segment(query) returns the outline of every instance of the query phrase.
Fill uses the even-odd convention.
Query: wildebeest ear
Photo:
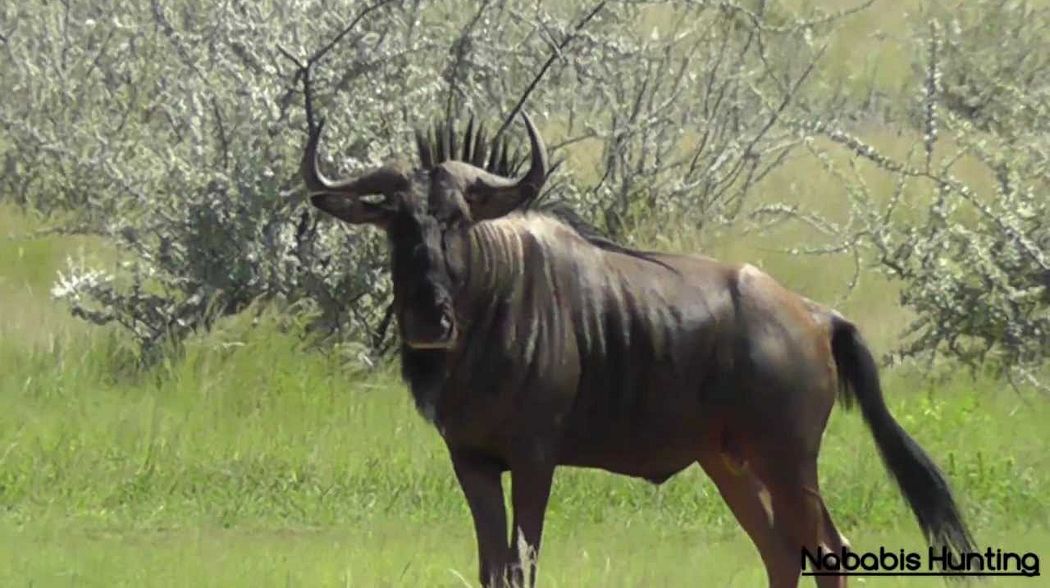
[[[408,186],[409,179],[403,164],[398,161],[369,171],[357,177],[340,180],[329,179],[320,170],[318,153],[320,140],[324,125],[322,121],[310,129],[301,164],[301,171],[306,188],[314,206],[347,222],[358,224],[365,223],[386,226],[396,210],[397,194]],[[377,198],[368,200],[363,198]]]
[[[339,194],[318,194],[311,197],[311,203],[321,210],[346,222],[354,224],[371,224],[383,228],[387,227],[395,212],[391,197],[387,196],[378,196],[383,200],[375,201],[369,201],[355,195]]]

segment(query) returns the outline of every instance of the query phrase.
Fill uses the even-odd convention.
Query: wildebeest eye
[[[369,194],[359,196],[359,201],[367,204],[376,205],[381,205],[385,203],[389,200],[388,196],[384,194]]]

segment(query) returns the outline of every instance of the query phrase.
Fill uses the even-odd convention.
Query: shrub
[[[870,248],[875,264],[902,283],[901,301],[917,315],[897,356],[931,358],[943,353],[972,367],[989,366],[1012,379],[1047,387],[1039,372],[1050,352],[1050,141],[1035,122],[1048,120],[1050,109],[1041,90],[1012,94],[1013,104],[1007,104],[997,92],[1012,87],[1014,80],[994,77],[1008,74],[1016,52],[969,51],[961,64],[952,62],[959,47],[945,51],[943,31],[958,24],[933,19],[923,37],[925,81],[921,98],[922,139],[905,159],[894,159],[845,131],[815,121],[797,124],[807,140],[821,135],[852,153],[849,174],[811,140],[807,143],[829,172],[841,178],[850,204],[850,223],[838,228],[838,243],[830,249],[842,251]],[[971,80],[990,75],[979,83],[984,88],[997,88],[978,110],[960,109],[957,95],[943,87],[945,71],[957,71],[966,67]],[[859,169],[868,164],[895,177],[896,190],[885,199],[872,194]],[[984,42],[999,48],[1016,29],[1048,31],[1050,22],[1046,20],[1000,28],[997,37],[985,31]],[[1019,19],[1029,18],[1028,12],[1008,13]],[[972,68],[974,58],[987,60],[978,68]]]
[[[928,19],[938,23],[942,32],[939,50],[941,54],[940,104],[954,115],[970,122],[978,129],[1006,137],[1050,131],[1050,124],[1042,107],[1050,100],[1050,45],[1050,6],[1036,6],[1026,0],[999,0],[980,2],[954,2],[948,5],[931,4]]]
[[[4,5],[0,29],[11,66],[0,69],[0,81],[23,101],[7,101],[0,115],[0,156],[8,172],[0,180],[0,195],[44,213],[62,212],[60,229],[97,233],[112,237],[122,257],[112,273],[83,264],[72,265],[53,290],[79,316],[98,323],[118,323],[134,335],[146,355],[260,299],[312,312],[314,331],[358,341],[377,353],[392,346],[382,243],[372,230],[351,231],[316,217],[301,197],[298,163],[305,130],[296,69],[281,49],[301,57],[332,40],[362,8],[356,1],[152,2],[129,6],[117,1]],[[662,6],[600,2],[592,6],[555,8],[517,0],[471,3],[457,0],[439,3],[380,1],[336,43],[315,70],[318,107],[330,116],[326,153],[340,154],[337,174],[351,174],[409,148],[412,127],[430,117],[506,121],[524,102],[564,136],[551,142],[554,152],[601,153],[601,159],[563,168],[551,183],[551,197],[572,202],[622,236],[638,214],[682,215],[698,223],[733,219],[752,183],[778,164],[797,141],[778,121],[813,62],[802,32],[825,24],[765,26],[762,15],[731,3]],[[784,72],[769,70],[768,53],[799,55]]]

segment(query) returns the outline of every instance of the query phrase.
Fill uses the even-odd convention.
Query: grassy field
[[[144,371],[129,367],[120,334],[84,326],[47,298],[48,287],[67,256],[91,255],[101,244],[78,238],[33,237],[34,223],[10,209],[0,210],[0,413],[0,586],[296,586],[471,585],[475,571],[472,527],[439,438],[415,413],[406,391],[390,370],[362,376],[332,357],[306,350],[297,335],[280,332],[266,312],[255,327],[237,320],[190,344],[184,356]],[[590,471],[562,470],[556,478],[540,577],[545,586],[610,586],[755,585],[765,578],[759,560],[709,482],[695,468],[660,486]],[[1050,552],[1050,442],[1046,433],[1050,404],[1034,394],[1018,394],[997,380],[954,374],[932,379],[901,369],[887,374],[887,393],[897,418],[936,456],[952,480],[980,543],[1017,551]],[[885,545],[920,549],[920,534],[880,464],[870,437],[857,415],[835,411],[821,461],[822,484],[836,519],[857,548]],[[868,275],[868,287],[845,304],[867,326],[904,324],[890,285]],[[809,294],[831,296],[825,261],[766,254],[758,261]],[[670,248],[709,247],[716,254],[746,258],[764,251],[723,236],[707,244],[673,241]],[[874,585],[906,585],[881,578]]]

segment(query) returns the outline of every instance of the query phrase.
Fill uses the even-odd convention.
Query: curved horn
[[[475,198],[470,199],[472,212],[476,218],[493,218],[506,214],[537,195],[545,182],[549,169],[547,155],[543,141],[529,116],[523,112],[522,116],[530,139],[531,161],[528,171],[519,179],[506,178],[486,171],[477,174],[470,189]]]
[[[344,192],[348,191],[353,184],[353,180],[333,181],[324,176],[320,169],[318,159],[318,147],[325,122],[322,118],[315,127],[310,129],[308,140],[304,152],[301,168],[303,179],[309,193]]]
[[[325,121],[321,120],[314,129],[310,130],[308,141],[305,148],[301,168],[303,179],[310,194],[337,193],[352,195],[384,194],[402,187],[408,180],[403,171],[390,166],[385,166],[366,173],[359,177],[342,180],[330,180],[320,170],[318,162],[318,148]]]

